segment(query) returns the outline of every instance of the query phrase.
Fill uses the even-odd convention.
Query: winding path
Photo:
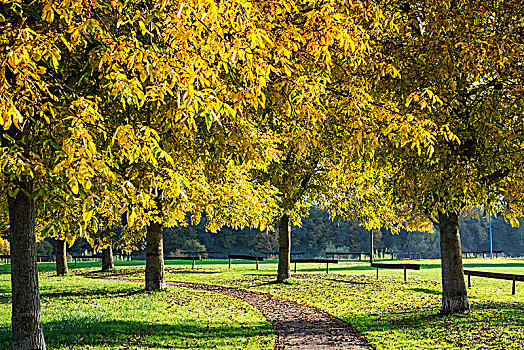
[[[259,309],[266,319],[271,322],[276,333],[275,350],[303,350],[307,349],[322,350],[363,350],[374,349],[369,343],[366,338],[348,324],[333,316],[317,308],[266,293],[251,291],[243,289],[225,287],[221,286],[194,283],[176,282],[166,282],[170,285],[220,293],[243,301]],[[104,278],[104,280],[112,280],[145,283],[141,280]]]

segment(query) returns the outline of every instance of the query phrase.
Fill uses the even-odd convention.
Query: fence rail
[[[329,264],[338,264],[338,260],[334,259],[319,259],[313,258],[311,259],[291,259],[290,262],[295,264],[295,268],[294,271],[296,274],[297,270],[297,263],[326,263],[326,273],[329,273]]]
[[[513,274],[503,273],[499,273],[479,271],[469,270],[464,270],[464,274],[468,275],[468,287],[472,287],[471,280],[471,276],[489,278],[495,279],[508,280],[513,281],[512,286],[512,295],[516,295],[516,281],[524,281],[524,275]]]
[[[409,269],[416,270],[420,270],[420,264],[408,263],[371,263],[371,267],[375,267],[377,268],[376,275],[378,280],[379,276],[379,268],[399,269],[403,269],[404,271],[404,280],[406,283],[407,279],[407,270]]]

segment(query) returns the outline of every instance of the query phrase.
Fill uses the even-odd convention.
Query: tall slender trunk
[[[12,288],[12,326],[13,350],[46,350],[41,314],[37,267],[36,239],[34,230],[35,224],[35,211],[34,200],[30,198],[21,190],[15,197],[8,196],[8,200],[10,227],[11,278]],[[19,187],[27,193],[32,193],[33,187],[32,179],[24,178],[18,182]]]
[[[57,275],[63,275],[68,274],[68,269],[66,251],[66,240],[64,239],[57,239],[59,238],[55,239],[56,261],[56,267]]]
[[[164,269],[163,246],[163,226],[162,228],[163,214],[162,201],[163,193],[160,193],[156,199],[157,208],[159,211],[160,222],[152,222],[147,226],[146,237],[146,259],[145,282],[145,290],[149,291],[154,290],[161,290],[166,288]]]
[[[278,228],[279,240],[279,259],[277,277],[277,282],[282,282],[286,279],[291,278],[290,256],[291,240],[291,222],[289,213],[286,212],[281,218],[279,224]]]
[[[445,315],[469,311],[470,307],[464,277],[459,229],[459,219],[458,213],[439,213],[440,244],[441,250],[442,274],[442,287],[443,289],[441,313]]]
[[[114,269],[115,267],[113,259],[113,253],[111,245],[110,245],[106,248],[102,249],[102,271],[107,271],[111,269]]]
[[[373,263],[374,247],[374,232],[372,228],[370,231],[370,263]]]

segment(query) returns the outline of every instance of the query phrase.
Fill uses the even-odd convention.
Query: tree
[[[144,8],[141,4],[121,6],[120,12],[126,23],[106,21],[112,27],[119,28],[117,36],[123,38],[108,46],[108,51],[124,53],[115,62],[105,59],[96,64],[109,79],[110,95],[116,97],[122,106],[108,105],[118,117],[113,126],[116,134],[114,146],[120,151],[111,165],[142,199],[136,202],[124,204],[121,209],[128,214],[128,225],[146,226],[146,290],[164,289],[162,233],[163,226],[182,222],[187,211],[198,217],[204,209],[211,229],[226,222],[236,225],[266,224],[264,198],[272,192],[262,183],[254,184],[247,180],[247,172],[241,169],[247,162],[256,163],[256,167],[272,140],[259,135],[242,111],[260,100],[259,84],[267,74],[257,57],[258,53],[255,49],[264,38],[250,20],[252,5],[248,3],[200,1],[195,3],[158,2]],[[138,152],[125,141],[137,136],[135,130],[144,130],[143,141],[151,143],[151,152]],[[121,61],[128,62],[126,71],[116,73],[114,81],[110,72]],[[247,40],[254,43],[247,54],[244,45]],[[138,7],[145,16],[134,16]],[[221,199],[213,203],[213,196]],[[233,215],[235,207],[239,215]]]
[[[115,268],[115,267],[113,259],[113,252],[112,247],[113,246],[109,245],[107,247],[102,249],[102,271],[107,271]]]
[[[3,255],[8,255],[10,251],[9,246],[9,242],[6,240],[2,238],[0,238],[0,254]]]
[[[369,96],[374,81],[364,74],[369,71],[381,70],[388,58],[376,54],[375,39],[396,29],[377,4],[366,2],[298,2],[271,5],[271,15],[264,25],[271,30],[273,42],[270,59],[274,68],[264,88],[266,99],[257,111],[261,116],[260,124],[262,132],[275,134],[280,141],[276,146],[282,157],[273,163],[264,174],[257,174],[258,178],[268,180],[279,190],[280,220],[278,226],[280,248],[278,281],[289,278],[290,221],[304,215],[308,202],[316,202],[330,210],[333,216],[342,215],[348,218],[357,218],[368,227],[390,226],[397,230],[413,218],[420,219],[416,212],[390,205],[391,193],[385,189],[384,181],[389,168],[380,167],[373,150],[379,147],[379,136],[386,134],[413,144],[427,141],[430,135],[424,123],[413,123],[413,119],[379,109],[367,110],[373,103]],[[398,123],[401,128],[377,130],[377,126],[384,122],[386,115],[390,122]],[[417,226],[420,221],[412,221],[411,226]]]
[[[65,239],[63,239],[55,238],[55,248],[56,254],[55,252],[56,267],[57,275],[64,275],[69,273],[68,269],[67,260],[67,248],[66,250],[67,244]]]
[[[85,26],[84,19],[90,16],[69,16],[71,7],[78,11],[88,8],[77,7],[71,2],[42,2],[1,1],[0,12],[2,51],[2,65],[0,69],[0,138],[2,150],[0,154],[1,182],[1,192],[7,194],[7,201],[1,203],[0,211],[9,213],[9,223],[12,263],[11,267],[13,312],[12,317],[13,349],[45,349],[41,318],[36,260],[35,233],[35,203],[47,200],[53,189],[50,185],[57,177],[72,184],[89,180],[77,173],[61,173],[54,167],[57,153],[70,155],[61,159],[64,168],[85,155],[90,136],[88,123],[97,124],[99,116],[91,99],[76,95],[67,89],[79,79],[71,69],[79,48],[71,39],[67,30]],[[93,165],[89,160],[77,166],[85,171]],[[57,7],[51,11],[51,5]]]
[[[194,227],[188,226],[177,226],[179,227],[166,228],[164,231],[164,249],[167,255],[177,254],[181,251],[202,251],[206,250],[206,246],[201,244],[198,240],[197,231]]]
[[[522,187],[522,159],[524,128],[522,90],[517,87],[522,85],[523,73],[521,66],[523,62],[522,5],[517,1],[480,1],[473,3],[469,1],[412,1],[400,3],[389,3],[386,11],[399,30],[376,38],[380,54],[388,59],[381,70],[375,72],[374,105],[392,115],[396,114],[425,123],[431,136],[426,143],[409,144],[395,137],[381,137],[379,150],[387,163],[393,166],[391,177],[398,203],[416,207],[439,227],[442,262],[442,279],[443,291],[441,313],[446,314],[468,311],[470,307],[464,282],[459,229],[459,218],[462,212],[476,206],[502,212],[516,224],[516,217],[522,215],[522,190],[515,190]],[[402,126],[391,122],[380,127],[387,131]]]

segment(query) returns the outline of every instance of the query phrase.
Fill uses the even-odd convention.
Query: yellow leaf
[[[88,144],[88,148],[89,150],[93,155],[96,154],[96,147],[93,141],[89,141]]]
[[[133,226],[134,223],[136,218],[136,214],[132,211],[131,212],[128,216],[128,226]]]
[[[86,223],[90,221],[93,215],[93,210],[86,212],[83,213],[83,219]]]
[[[79,188],[78,181],[76,179],[72,179],[71,182],[70,186],[72,191],[74,194],[78,194],[79,192]]]
[[[355,44],[353,40],[349,40],[350,47],[352,52],[355,52],[356,46],[355,48]]]
[[[144,35],[149,32],[147,31],[149,30],[147,30],[143,21],[142,22],[140,19],[138,23],[143,35]]]

